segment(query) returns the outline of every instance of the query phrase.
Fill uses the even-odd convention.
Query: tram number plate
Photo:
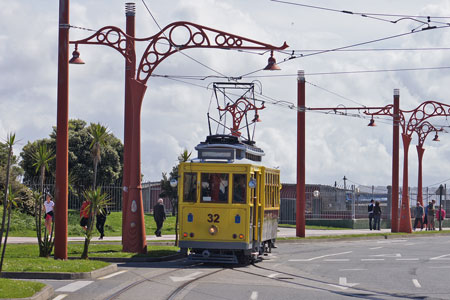
[[[218,214],[208,214],[208,219],[206,220],[210,223],[219,223],[220,215]]]

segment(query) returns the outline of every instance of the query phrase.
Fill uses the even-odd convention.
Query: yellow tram
[[[189,258],[196,261],[224,263],[247,263],[255,260],[266,252],[270,252],[276,241],[280,200],[280,170],[263,166],[261,162],[264,151],[250,143],[242,142],[239,137],[228,135],[211,135],[196,147],[198,158],[180,164],[178,169],[179,221],[179,245],[182,251],[189,252]]]

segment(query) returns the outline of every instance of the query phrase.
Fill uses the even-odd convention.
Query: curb
[[[345,241],[357,240],[374,239],[386,239],[409,238],[414,238],[442,236],[449,236],[450,233],[444,233],[422,234],[410,234],[404,233],[406,234],[402,234],[390,235],[392,234],[374,235],[355,236],[347,237],[342,237],[338,235],[333,236],[321,237],[297,238],[293,238],[295,239],[289,238],[277,239],[275,243],[301,243],[322,242]]]
[[[4,278],[21,279],[49,279],[62,280],[85,279],[92,279],[100,277],[111,273],[117,270],[117,265],[113,264],[103,268],[91,271],[92,272],[82,272],[66,273],[58,272],[60,273],[44,272],[2,272],[0,276]]]
[[[139,257],[125,258],[109,257],[111,258],[105,257],[91,257],[88,259],[93,260],[99,260],[107,262],[118,263],[139,262],[158,262],[175,260],[180,259],[186,257],[186,254],[178,253],[176,254],[167,256],[159,257]]]

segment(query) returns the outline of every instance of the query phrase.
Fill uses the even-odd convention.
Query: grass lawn
[[[13,210],[9,235],[13,236],[36,237],[34,217]],[[105,225],[105,236],[121,236],[122,232],[122,212],[112,212],[107,218]],[[79,211],[69,210],[68,215],[68,236],[84,236],[84,232],[79,224]],[[175,216],[168,216],[165,222],[162,230],[162,234],[175,234]],[[153,235],[156,227],[152,214],[145,214],[144,217],[146,232],[147,235]],[[94,234],[99,235],[98,231],[94,227]]]
[[[40,291],[45,285],[45,284],[37,282],[29,281],[13,280],[4,278],[0,278],[0,298],[25,298],[33,296],[35,293]]]
[[[323,230],[351,230],[351,228],[332,227],[323,226],[311,225],[306,225],[305,229]],[[280,224],[277,226],[281,227],[286,228],[294,228],[297,226],[294,224]]]
[[[88,272],[110,265],[106,262],[95,260],[56,260],[52,258],[38,258],[39,252],[38,245],[32,244],[9,244],[6,248],[5,259],[3,267],[3,271],[16,272]],[[131,253],[121,252],[122,246],[119,244],[108,244],[104,243],[98,244],[94,243],[89,246],[89,257],[115,257],[128,258],[136,256],[154,257],[158,257],[176,254],[179,248],[172,246],[148,246],[148,254],[144,255]],[[77,243],[68,243],[68,257],[80,257],[83,250],[83,244]]]

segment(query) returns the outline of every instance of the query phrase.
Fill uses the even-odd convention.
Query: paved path
[[[360,234],[368,234],[385,233],[389,233],[392,231],[389,229],[381,229],[380,231],[374,230],[370,231],[369,229],[354,229],[332,230],[316,230],[306,229],[306,237],[317,236],[339,235]],[[37,241],[36,237],[8,237],[8,243],[36,243]],[[278,237],[295,237],[296,233],[296,228],[288,228],[280,227],[278,231]],[[150,242],[157,241],[171,241],[175,240],[175,235],[165,235],[161,237],[157,237],[153,235],[148,235],[146,240]],[[121,236],[115,236],[113,237],[104,237],[103,241],[121,241]],[[67,241],[77,241],[81,242],[84,241],[84,237],[69,237]],[[98,237],[96,235],[91,241],[98,241]],[[449,228],[443,228],[444,230],[448,230]]]

